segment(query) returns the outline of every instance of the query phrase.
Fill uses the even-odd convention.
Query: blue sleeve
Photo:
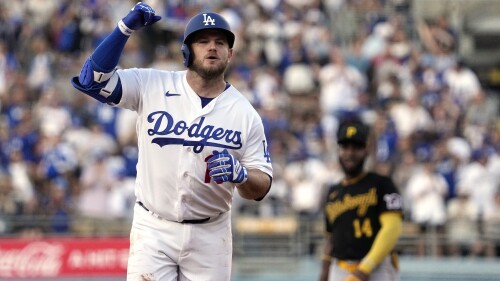
[[[117,26],[111,34],[106,37],[99,45],[91,55],[92,67],[94,70],[102,72],[109,72],[113,70],[118,64],[119,59],[127,41],[129,37],[123,34]]]
[[[71,79],[72,85],[77,89],[101,102],[111,104],[118,104],[121,99],[122,91],[121,82],[119,78],[106,89],[105,88],[108,84],[110,77],[105,77],[113,74],[125,45],[129,37],[122,33],[118,27],[116,27],[111,34],[106,37],[99,45],[87,60],[83,66],[79,76]],[[93,76],[101,75],[102,79]]]

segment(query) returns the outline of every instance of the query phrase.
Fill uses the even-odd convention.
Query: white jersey
[[[153,212],[167,220],[178,221],[213,217],[230,210],[235,184],[228,182],[217,184],[209,178],[206,161],[216,151],[227,150],[239,160],[241,164],[248,169],[258,169],[272,177],[272,168],[262,121],[257,112],[238,90],[231,86],[202,109],[200,98],[187,83],[185,70],[174,72],[135,68],[117,71],[122,85],[122,98],[117,106],[138,112],[136,127],[139,152],[135,192],[137,199]]]

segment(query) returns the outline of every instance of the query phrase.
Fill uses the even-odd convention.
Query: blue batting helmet
[[[192,58],[189,46],[188,45],[191,38],[193,34],[199,31],[207,29],[218,29],[222,31],[226,34],[229,46],[231,48],[233,47],[235,39],[235,35],[233,34],[227,21],[220,15],[216,13],[210,12],[204,12],[206,13],[201,13],[191,18],[187,24],[184,33],[184,37],[182,46],[181,50],[184,58],[184,64],[187,68],[192,62]]]

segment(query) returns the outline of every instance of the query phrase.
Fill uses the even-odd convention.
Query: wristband
[[[118,23],[118,27],[120,30],[124,35],[128,36],[133,35],[131,34],[135,31],[134,30],[129,28],[130,27],[127,27],[123,21],[124,20],[120,20]]]
[[[331,256],[325,254],[325,255],[322,256],[322,260],[326,262],[331,262],[332,260]]]

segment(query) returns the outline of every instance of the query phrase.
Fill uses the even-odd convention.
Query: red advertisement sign
[[[6,278],[70,277],[121,276],[125,276],[127,264],[129,247],[129,238],[55,238],[33,239],[0,239],[0,278]]]

